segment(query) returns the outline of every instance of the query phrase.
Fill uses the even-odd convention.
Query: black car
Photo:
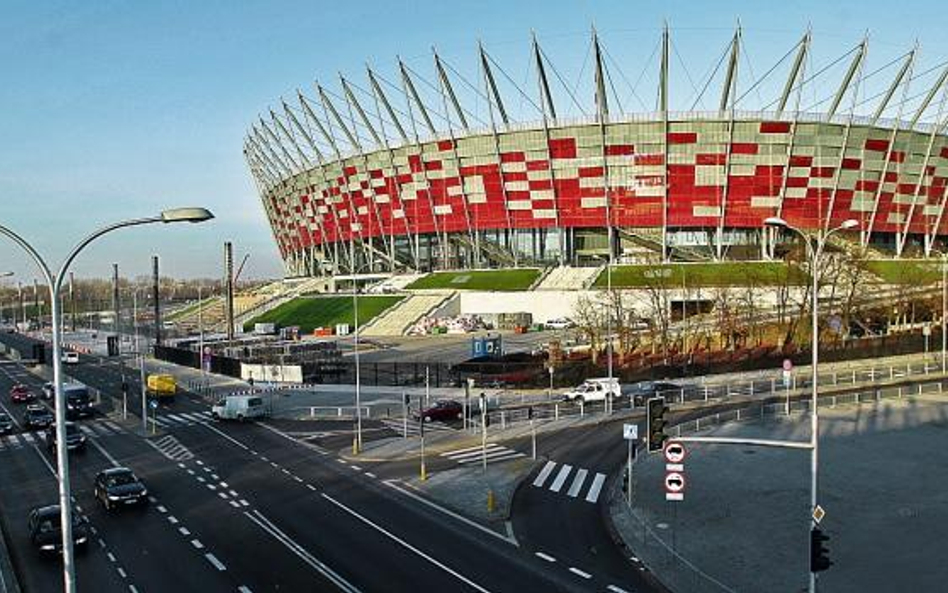
[[[43,429],[51,427],[54,422],[54,417],[50,410],[44,406],[40,405],[30,404],[26,410],[23,421],[26,428],[33,429]]]
[[[84,451],[86,446],[86,437],[82,432],[80,428],[77,424],[70,422],[66,422],[66,442],[67,450],[77,450]],[[46,443],[48,448],[51,452],[55,450],[56,444],[56,435],[55,426],[50,426],[46,431]]]
[[[114,467],[102,471],[96,476],[94,484],[94,493],[97,499],[102,503],[107,511],[121,505],[143,504],[147,502],[148,491],[144,485],[137,477],[131,469],[123,467]]]
[[[0,434],[12,433],[15,429],[15,425],[12,418],[5,412],[0,411]]]
[[[624,394],[632,398],[635,406],[644,406],[648,399],[661,396],[673,392],[677,395],[682,388],[678,385],[673,383],[661,381],[657,382],[651,381],[642,381],[631,386],[626,390]]]
[[[35,508],[30,512],[28,525],[31,541],[38,550],[45,552],[62,551],[62,536],[60,512],[60,505],[49,505]],[[72,537],[74,546],[83,546],[89,541],[89,528],[87,520],[75,511],[72,515]]]

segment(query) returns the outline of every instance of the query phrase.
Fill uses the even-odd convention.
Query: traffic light
[[[648,450],[650,452],[662,450],[664,441],[667,437],[664,433],[667,409],[664,397],[651,398],[647,402],[647,428]]]
[[[829,558],[829,549],[823,545],[831,538],[823,533],[822,529],[818,527],[811,528],[810,571],[814,573],[827,570],[833,563]]]
[[[533,420],[534,416],[534,411],[532,406],[531,406],[527,408],[527,419],[529,420]]]
[[[110,357],[119,355],[119,351],[118,336],[107,336],[107,353]]]

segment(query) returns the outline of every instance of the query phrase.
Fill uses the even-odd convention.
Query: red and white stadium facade
[[[915,49],[893,62],[892,75],[867,111],[859,87],[866,75],[867,41],[860,42],[843,58],[844,72],[831,84],[818,80],[828,94],[821,111],[800,109],[800,95],[809,83],[810,33],[785,55],[785,76],[768,111],[740,109],[737,84],[743,35],[738,30],[722,54],[720,94],[713,99],[718,110],[677,112],[668,110],[669,35],[666,29],[659,46],[657,112],[630,114],[615,109],[613,82],[598,37],[591,37],[595,113],[569,118],[558,115],[549,73],[552,65],[535,40],[532,50],[537,92],[531,101],[539,116],[532,124],[512,121],[495,78],[499,67],[483,48],[478,54],[479,84],[466,83],[481,103],[478,110],[487,125],[478,125],[455,91],[460,75],[435,52],[432,83],[399,61],[397,83],[391,83],[369,68],[364,88],[342,77],[338,93],[318,85],[313,99],[299,93],[294,104],[285,103],[252,126],[243,148],[289,274],[310,274],[583,263],[608,257],[625,262],[649,248],[662,259],[771,257],[776,237],[762,222],[775,216],[804,231],[825,232],[852,218],[860,223],[846,238],[900,255],[909,251],[929,254],[947,232],[948,146],[943,112],[948,69],[933,70],[932,82],[919,90]],[[419,85],[438,98],[424,100]]]

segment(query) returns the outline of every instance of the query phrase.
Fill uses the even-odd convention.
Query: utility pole
[[[119,277],[118,264],[113,262],[112,267],[112,308],[114,317],[113,322],[113,334],[117,344],[120,333],[120,309],[119,286]]]
[[[160,311],[159,288],[159,259],[157,255],[153,255],[152,259],[153,269],[153,284],[152,288],[153,294],[153,301],[155,325],[155,346],[161,346],[161,322]]]

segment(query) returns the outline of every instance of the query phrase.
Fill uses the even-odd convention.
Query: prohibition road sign
[[[687,455],[687,451],[683,444],[683,443],[675,441],[668,441],[665,445],[663,452],[665,459],[667,463],[678,464],[683,462]]]
[[[683,472],[666,472],[664,485],[666,493],[666,500],[682,501],[684,497],[684,493],[686,482]]]

